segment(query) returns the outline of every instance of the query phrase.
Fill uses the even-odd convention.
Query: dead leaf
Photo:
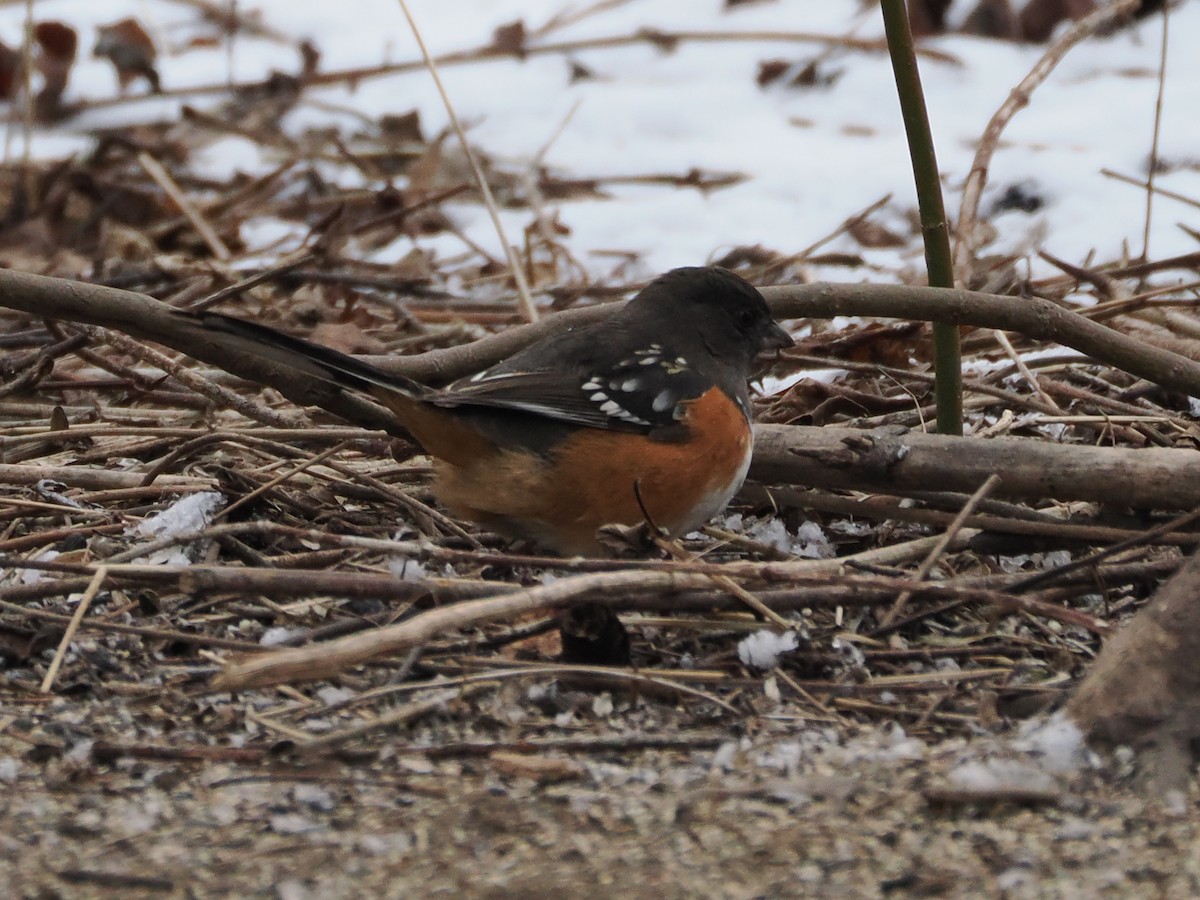
[[[1095,0],[1031,0],[1020,13],[1019,20],[1020,31],[1025,40],[1033,42],[1044,42],[1048,40],[1059,23],[1068,19],[1080,19],[1096,9]]]
[[[99,27],[97,41],[93,51],[94,57],[110,59],[116,70],[121,91],[123,94],[137,77],[146,78],[153,93],[159,93],[161,89],[159,76],[155,67],[157,51],[150,36],[135,18],[126,18],[110,25]]]
[[[927,37],[943,33],[945,29],[945,16],[953,0],[908,0],[908,15],[911,32],[914,38]]]
[[[897,247],[904,246],[907,242],[905,238],[897,234],[879,223],[864,217],[856,219],[848,224],[847,231],[861,246],[872,249]]]
[[[832,85],[841,75],[841,70],[823,71],[817,60],[812,60],[802,65],[798,62],[776,59],[760,61],[756,82],[759,87],[766,87],[777,82],[782,82],[783,86],[789,88],[801,88],[824,87]]]
[[[583,81],[593,80],[596,77],[594,71],[576,60],[572,59],[568,61],[570,69],[569,79],[569,83],[574,84]]]
[[[389,141],[423,144],[428,143],[423,134],[419,111],[414,109],[405,113],[399,114],[388,114],[381,117],[379,121],[380,135]]]
[[[1004,40],[1019,40],[1021,36],[1021,26],[1017,16],[1008,0],[981,0],[963,23],[961,31],[966,34]]]
[[[515,56],[523,59],[526,54],[527,31],[523,20],[517,20],[494,29],[491,49],[498,52]]]
[[[371,335],[365,333],[359,325],[351,322],[343,323],[326,323],[318,324],[311,332],[310,339],[314,342],[348,354],[383,354],[387,352],[386,345]]]
[[[11,100],[16,96],[17,89],[21,82],[22,74],[21,53],[0,42],[0,99]]]
[[[489,758],[498,773],[513,778],[527,778],[543,784],[560,782],[584,777],[587,771],[581,764],[569,759],[552,758],[505,751],[497,751],[490,754]]]

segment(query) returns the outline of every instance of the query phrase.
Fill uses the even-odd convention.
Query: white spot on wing
[[[640,365],[645,366],[655,365],[660,362],[660,358],[657,356],[647,356],[640,360]]]
[[[652,402],[652,407],[655,412],[663,412],[675,405],[675,397],[670,389],[664,389],[657,394]]]
[[[620,388],[623,392],[634,392],[640,387],[641,383],[640,379],[636,377],[626,379],[621,385]]]

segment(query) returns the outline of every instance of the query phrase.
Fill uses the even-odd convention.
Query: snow
[[[760,40],[682,41],[672,53],[644,43],[443,67],[442,77],[475,146],[513,168],[527,167],[544,148],[546,165],[571,176],[737,171],[749,177],[737,186],[705,193],[665,186],[627,185],[607,188],[613,199],[557,203],[569,251],[598,274],[614,263],[603,251],[635,252],[642,275],[712,259],[734,246],[757,244],[795,254],[831,232],[848,216],[891,194],[881,220],[897,222],[916,202],[889,62],[884,55],[810,42]],[[1045,250],[1076,263],[1141,251],[1145,191],[1102,175],[1102,168],[1144,178],[1151,145],[1162,19],[1152,17],[1111,37],[1091,39],[1073,50],[1006,129],[992,164],[982,210],[1014,183],[1032,185],[1046,205],[1032,214],[1009,211],[992,219],[999,233],[988,252]],[[295,39],[314,39],[326,70],[418,58],[415,45],[396,0],[358,0],[352,5],[263,0],[238,6],[294,40],[290,43],[240,34],[232,48],[188,46],[191,37],[216,34],[185,5],[149,0],[133,5],[112,0],[39,0],[38,19],[60,18],[81,30],[81,52],[67,99],[111,97],[117,89],[110,65],[90,57],[94,27],[132,13],[141,19],[164,49],[159,64],[167,88],[258,78],[299,67]],[[956,58],[959,64],[922,58],[921,71],[952,217],[979,137],[996,108],[1039,58],[1045,48],[948,35],[923,45]],[[647,28],[696,32],[799,32],[870,39],[883,34],[876,8],[855,2],[742,4],[725,11],[722,0],[642,0],[596,8],[573,24],[531,38],[530,45],[632,34]],[[291,134],[335,123],[352,130],[367,118],[418,109],[427,135],[443,130],[448,119],[427,73],[421,70],[311,91],[285,122]],[[1200,31],[1200,6],[1185,3],[1173,12],[1160,156],[1181,165],[1159,176],[1160,187],[1193,197],[1200,195],[1200,169],[1185,162],[1194,158],[1200,91],[1200,55],[1187,52]],[[413,13],[434,54],[487,45],[496,26],[521,19],[532,34],[565,10],[593,6],[561,0],[410,0]],[[153,98],[98,108],[60,126],[36,129],[34,155],[54,157],[87,150],[86,128],[117,127],[177,112],[185,101],[204,108],[216,102],[212,94],[185,98]],[[1195,242],[1176,223],[1197,223],[1195,207],[1160,196],[1155,200],[1150,250],[1158,258],[1195,250]],[[250,143],[232,136],[209,145],[194,162],[201,173],[265,172],[278,163]],[[807,89],[756,86],[758,64],[770,58],[818,62],[833,84]],[[823,249],[863,253],[869,263],[920,270],[918,247],[865,251],[843,235]],[[497,254],[500,245],[482,208],[463,204],[452,211],[470,238]],[[0,7],[0,39],[19,44],[23,6]],[[464,250],[453,234],[411,239],[444,257]],[[526,210],[503,212],[510,235],[519,235],[530,217]],[[588,67],[597,77],[570,84],[568,59]],[[263,246],[272,229],[259,223],[252,244]],[[815,268],[813,275],[838,279],[846,270]],[[1034,274],[1048,274],[1048,264],[1031,257]],[[13,131],[9,153],[21,152],[19,130]]]
[[[796,632],[790,631],[779,633],[767,630],[761,630],[751,634],[739,642],[737,646],[738,657],[744,665],[760,671],[768,671],[776,666],[782,654],[796,650],[800,644]]]
[[[1014,744],[1015,748],[1039,758],[1043,767],[1048,771],[1062,773],[1077,771],[1087,760],[1087,752],[1083,735],[1077,724],[1064,712],[1060,711],[1045,719],[1034,720],[1026,723]]]
[[[171,505],[138,523],[133,530],[139,535],[161,539],[171,538],[199,532],[210,524],[214,515],[225,503],[225,497],[216,491],[203,491],[186,495],[175,501]]]
[[[1057,786],[1057,782],[1049,773],[1026,761],[996,757],[982,760],[976,759],[963,762],[948,774],[949,781],[960,788],[973,791],[990,792],[1019,789],[1041,791],[1053,791]]]
[[[138,558],[138,562],[151,565],[176,566],[189,566],[198,555],[198,547],[187,547],[183,539],[201,532],[211,524],[214,516],[224,506],[226,499],[221,493],[213,491],[202,491],[185,495],[158,512],[144,519],[128,530],[131,534],[154,539],[151,543],[169,539],[178,539],[177,544],[153,551],[147,556]]]
[[[269,648],[283,646],[304,632],[302,629],[283,626],[277,626],[266,629],[259,639],[260,646]]]

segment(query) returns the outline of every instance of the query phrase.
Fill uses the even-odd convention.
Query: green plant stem
[[[929,284],[935,287],[954,287],[948,222],[941,191],[938,167],[917,65],[914,45],[909,25],[905,0],[880,0],[888,46],[909,147],[919,207]],[[938,433],[962,435],[961,353],[958,330],[954,325],[933,323],[933,331]]]

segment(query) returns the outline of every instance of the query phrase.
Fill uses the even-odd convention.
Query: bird
[[[435,495],[451,513],[497,534],[564,557],[604,555],[597,533],[605,525],[637,526],[648,521],[672,538],[694,531],[726,507],[747,476],[753,443],[748,383],[757,354],[794,345],[791,336],[773,319],[761,292],[741,277],[720,267],[684,267],[660,275],[605,320],[547,336],[491,366],[438,389],[384,370],[348,355],[253,322],[215,312],[190,313],[208,330],[238,337],[243,348],[342,388],[366,394],[384,406],[435,462]]]

